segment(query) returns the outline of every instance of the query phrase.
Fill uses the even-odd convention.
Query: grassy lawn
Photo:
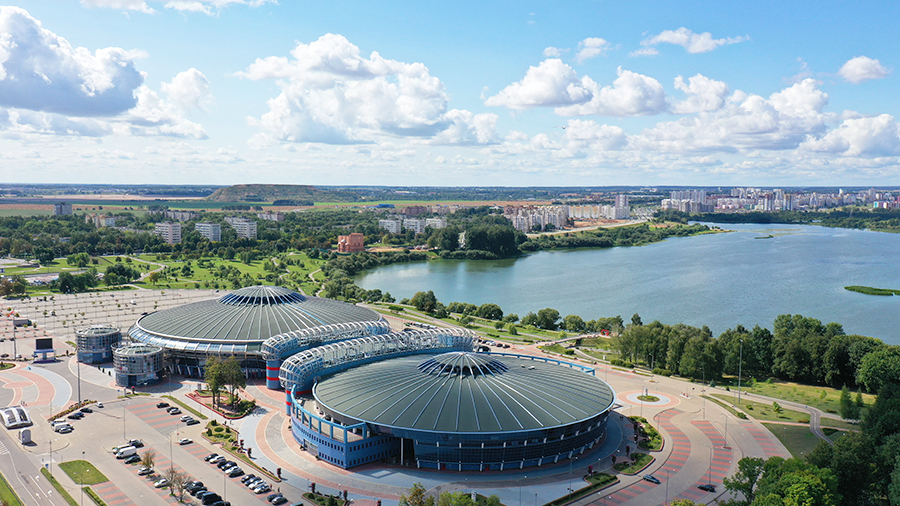
[[[766,382],[756,382],[751,389],[746,384],[742,384],[742,389],[752,393],[805,404],[831,413],[838,413],[841,390],[822,386],[805,385],[797,383],[774,381],[772,383]],[[875,400],[875,396],[863,393],[863,399],[866,406],[871,406]],[[854,391],[852,395],[854,399],[856,395]]]
[[[792,410],[782,407],[780,414],[775,412],[772,404],[768,404],[742,399],[739,409],[743,410],[748,416],[763,421],[788,422],[809,423],[809,413]],[[734,399],[731,395],[723,394],[712,394],[712,396],[729,404],[734,404]]]
[[[841,420],[835,420],[828,418],[822,417],[819,424],[823,427],[834,428],[834,429],[847,430],[858,431],[860,428],[858,422],[857,424],[851,423],[847,421]]]
[[[23,506],[21,501],[13,490],[8,482],[4,476],[0,475],[0,501],[4,502],[10,506]]]
[[[808,454],[818,445],[821,440],[812,433],[808,427],[767,423],[762,424],[783,443],[793,457],[801,457]]]
[[[621,462],[614,465],[614,469],[624,474],[633,475],[637,473],[655,460],[651,455],[640,453],[632,453],[632,456],[635,460],[633,464],[628,464]]]
[[[83,460],[77,460],[60,463],[59,467],[76,483],[87,485],[92,485],[108,481],[108,478],[93,466],[90,462]]]

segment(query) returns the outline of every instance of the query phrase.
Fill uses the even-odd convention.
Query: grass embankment
[[[892,289],[887,289],[855,285],[847,286],[843,287],[847,290],[860,293],[870,295],[883,296],[887,296],[900,295],[900,290]]]
[[[768,404],[760,402],[743,399],[738,409],[742,410],[749,416],[762,421],[782,422],[805,423],[809,423],[809,413],[788,409],[781,406],[780,411],[775,408],[774,404]],[[726,403],[732,403],[734,399],[730,395],[720,394],[711,394],[711,396],[717,398]]]
[[[60,463],[59,466],[70,478],[73,482],[85,485],[92,485],[108,481],[108,478],[93,466],[90,462],[83,460],[77,460]]]
[[[47,468],[41,468],[41,472],[51,483],[54,488],[66,502],[68,504],[71,506],[79,506],[78,502],[75,501],[56,479],[50,473]]]
[[[646,437],[646,440],[641,440],[638,446],[643,449],[651,451],[657,451],[661,449],[663,444],[663,440],[662,437],[655,427],[652,426],[645,418],[638,416],[630,416],[629,419],[633,422],[640,424],[641,435]]]
[[[2,501],[10,506],[23,506],[23,504],[8,482],[2,474],[0,474],[0,501]]]
[[[818,445],[821,440],[806,427],[802,426],[778,424],[774,423],[763,423],[764,426],[783,443],[793,457],[801,458],[803,455],[807,455]]]
[[[164,395],[163,397],[177,404],[182,408],[188,411],[200,419],[206,420],[208,417],[204,415],[197,410],[180,400],[172,396],[168,395]]]
[[[619,479],[615,476],[604,473],[597,473],[585,477],[589,485],[576,490],[568,494],[547,503],[543,506],[561,506],[582,498],[602,489],[619,482]]]

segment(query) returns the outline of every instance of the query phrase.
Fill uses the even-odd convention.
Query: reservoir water
[[[398,301],[420,291],[433,290],[440,302],[497,303],[507,313],[522,315],[548,307],[558,310],[562,316],[576,314],[587,320],[619,314],[627,321],[637,312],[645,323],[655,320],[670,324],[708,325],[715,335],[740,323],[749,328],[757,324],[771,329],[777,314],[793,313],[842,324],[846,333],[877,337],[890,344],[900,344],[900,296],[873,296],[847,291],[843,286],[856,285],[900,289],[900,234],[794,225],[729,224],[720,226],[734,232],[679,238],[639,247],[538,252],[515,259],[492,261],[437,261],[390,265],[360,274],[355,280],[360,287],[390,292]]]

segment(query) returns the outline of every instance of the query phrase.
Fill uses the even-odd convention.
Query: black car
[[[165,402],[160,402],[155,406],[158,408],[167,408],[170,406],[169,403]]]
[[[188,493],[193,493],[193,492],[201,489],[205,489],[205,487],[202,482],[192,482],[192,483],[188,485],[185,489]]]
[[[67,418],[74,420],[76,420],[81,419],[84,415],[83,413],[79,412],[74,412],[67,416]]]
[[[93,409],[87,406],[80,408],[80,412],[85,413],[92,413],[93,411]]]
[[[715,486],[710,484],[703,484],[698,486],[699,489],[709,492],[715,492],[716,490]]]
[[[197,497],[200,493],[208,491],[206,487],[201,486],[190,491],[188,492],[193,496]]]
[[[250,475],[245,475],[245,476],[241,478],[241,482],[244,483],[246,483],[256,478],[256,475],[254,474],[248,474]]]
[[[144,444],[142,440],[138,439],[131,439],[127,442],[130,446],[134,446],[136,448],[140,448],[144,446]]]
[[[203,459],[208,462],[214,458],[218,456],[218,454],[216,453],[212,453]]]
[[[130,464],[139,462],[143,459],[138,455],[136,454],[131,456],[124,460],[125,465],[126,464]]]
[[[191,419],[186,422],[187,425],[195,425],[200,423],[200,421],[196,419]]]

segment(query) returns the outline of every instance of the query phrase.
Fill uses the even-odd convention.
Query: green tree
[[[67,256],[67,262],[71,265],[73,265],[79,268],[84,268],[90,262],[90,258],[88,254],[84,252],[80,252]]]
[[[501,320],[503,317],[503,312],[499,305],[492,303],[485,303],[478,307],[476,314],[479,318],[487,319],[492,320]]]
[[[551,308],[546,308],[538,311],[537,316],[536,326],[545,330],[557,330],[557,323],[560,317],[559,311]]]
[[[567,315],[563,320],[562,326],[565,330],[575,332],[583,332],[586,327],[584,320],[578,315]]]
[[[465,492],[459,491],[457,492],[442,492],[438,500],[438,506],[475,506],[475,502],[471,499],[471,495]]]
[[[429,290],[428,292],[417,292],[412,298],[409,303],[417,309],[429,313],[433,313],[438,301],[433,291]]]
[[[434,506],[434,497],[425,495],[426,490],[421,483],[415,483],[406,494],[401,495],[399,502],[399,506]]]
[[[744,457],[738,461],[738,471],[731,477],[724,477],[723,482],[726,489],[734,493],[739,493],[744,497],[744,501],[734,500],[736,506],[746,506],[752,504],[755,497],[757,484],[763,473],[766,461],[761,458],[755,457]]]
[[[839,405],[839,413],[841,417],[846,420],[858,420],[860,413],[859,407],[853,402],[849,389],[845,384],[841,391]]]
[[[208,385],[213,397],[213,406],[218,405],[218,398],[220,393],[225,385],[224,376],[222,371],[223,367],[223,362],[217,355],[212,355],[207,358],[205,366],[204,377],[205,381]]]
[[[230,395],[231,405],[233,406],[237,399],[237,390],[242,389],[246,387],[246,377],[236,357],[231,356],[221,363],[221,368],[220,372],[223,384],[228,387]]]
[[[900,383],[900,346],[886,346],[875,350],[865,355],[856,374],[856,379],[858,384],[864,386],[867,391],[872,392],[878,392],[886,383]]]

